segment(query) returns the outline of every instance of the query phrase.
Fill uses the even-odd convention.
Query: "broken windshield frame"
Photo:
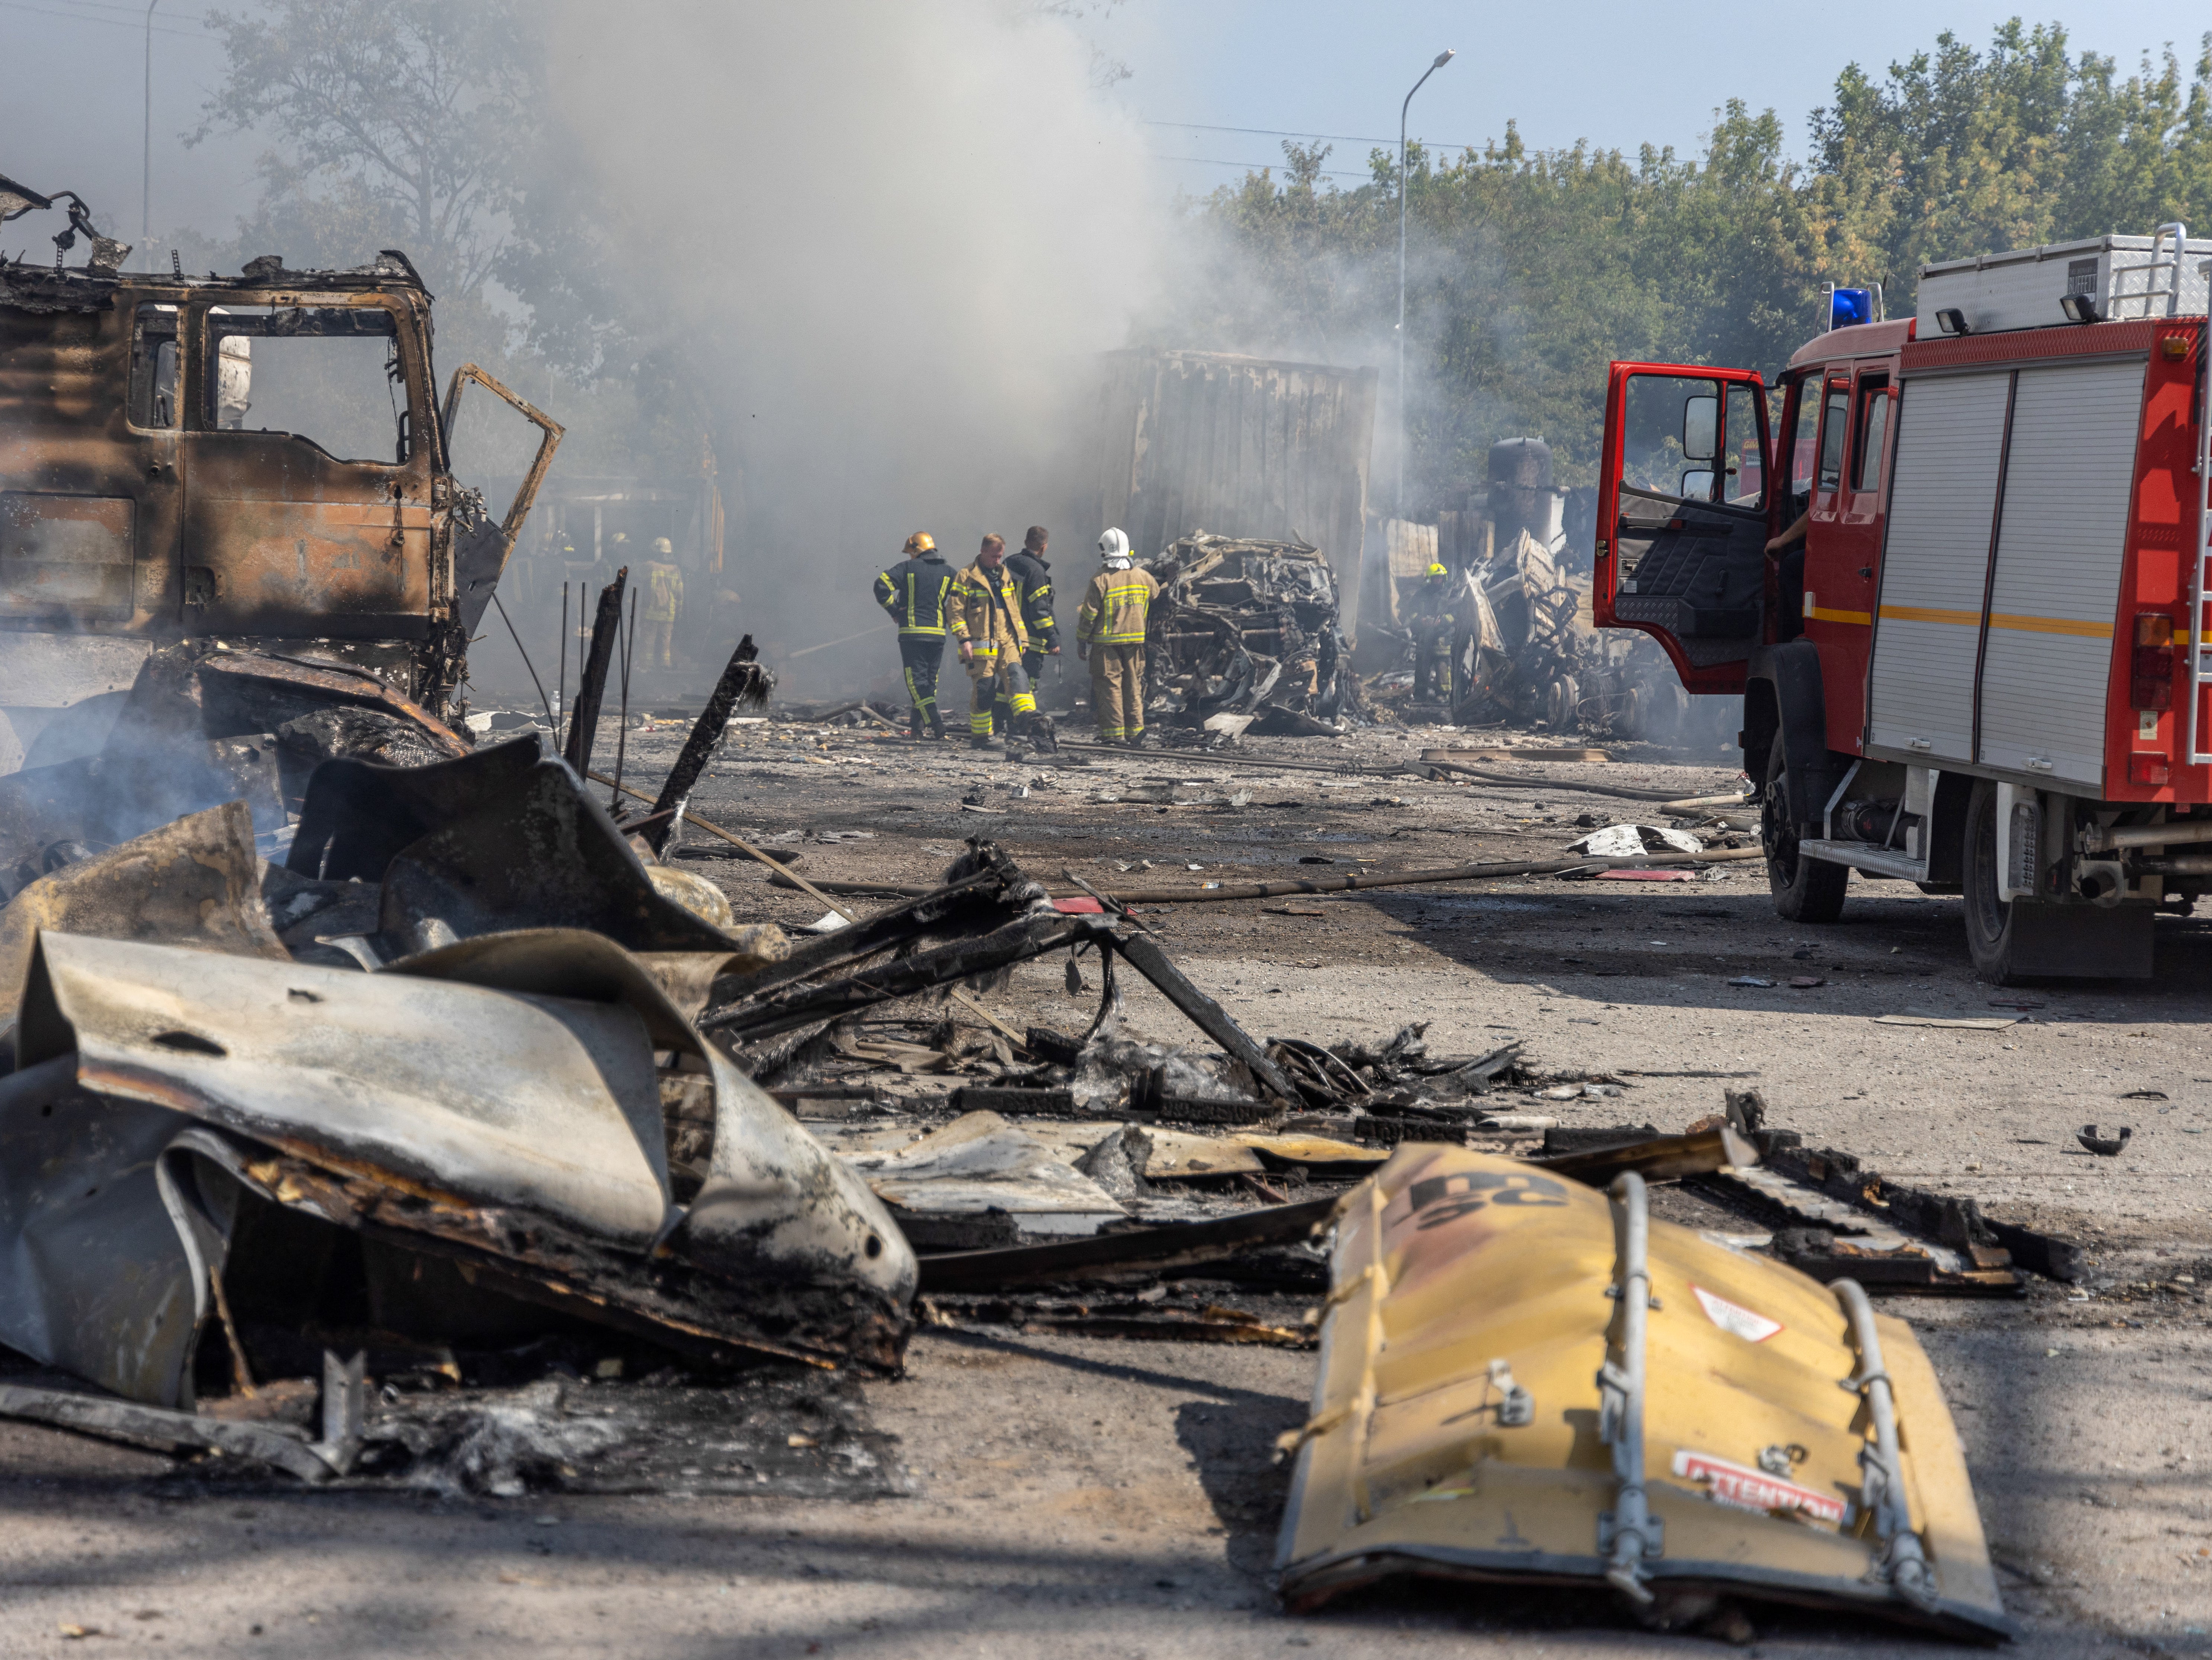
[[[216,306],[204,312],[199,429],[234,430],[307,442],[337,461],[387,466],[406,465],[413,448],[411,394],[395,314],[381,307],[271,307],[243,311]],[[330,342],[331,348],[310,354],[289,348],[289,342]],[[257,398],[271,420],[248,426]],[[381,377],[383,396],[379,399],[372,377]],[[374,449],[380,442],[384,453],[345,453]]]

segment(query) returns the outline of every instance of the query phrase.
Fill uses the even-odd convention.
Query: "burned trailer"
[[[1200,531],[1178,539],[1146,563],[1161,585],[1147,640],[1147,670],[1164,725],[1223,729],[1218,717],[1230,717],[1237,732],[1337,733],[1341,715],[1356,707],[1357,688],[1342,632],[1336,575],[1318,550],[1306,543],[1232,538]]]
[[[58,711],[128,687],[149,653],[196,637],[299,653],[364,671],[441,720],[465,675],[465,651],[562,430],[471,364],[457,372],[442,411],[434,387],[432,297],[405,254],[390,250],[356,270],[297,271],[265,255],[234,277],[123,271],[127,246],[95,234],[83,266],[0,260],[0,707],[26,743]],[[465,380],[501,396],[542,430],[538,459],[501,520],[454,477],[446,438]],[[60,204],[0,178],[0,220]],[[91,223],[82,203],[66,192],[73,226],[54,240],[65,251]]]

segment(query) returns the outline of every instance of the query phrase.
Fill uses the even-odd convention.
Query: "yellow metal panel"
[[[1616,1314],[1613,1204],[1601,1192],[1516,1161],[1448,1146],[1408,1145],[1343,1202],[1311,1420],[1303,1435],[1278,1557],[1285,1598],[1298,1607],[1396,1572],[1480,1578],[1605,1580],[1599,1527],[1615,1495],[1610,1448],[1601,1439],[1598,1375]],[[2007,1630],[1954,1429],[1927,1362],[1907,1327],[1885,1319],[1880,1331],[1904,1429],[1905,1484],[1942,1600],[1932,1614],[1893,1595],[1874,1570],[1882,1552],[1862,1501],[1862,1456],[1872,1444],[1850,1323],[1831,1289],[1783,1265],[1707,1242],[1691,1230],[1653,1221],[1644,1431],[1650,1508],[1664,1523],[1664,1552],[1645,1564],[1654,1591],[1730,1585],[1744,1593],[1851,1606],[1980,1636]]]

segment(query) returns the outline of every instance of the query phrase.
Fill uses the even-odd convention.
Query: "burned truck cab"
[[[431,296],[405,255],[388,251],[358,270],[296,272],[264,256],[234,278],[125,272],[95,259],[80,269],[0,261],[0,703],[26,745],[55,711],[128,687],[149,651],[194,637],[301,654],[373,674],[386,689],[443,719],[465,675],[465,650],[560,430],[471,367],[461,372],[505,396],[546,432],[537,466],[502,524],[485,520],[480,499],[453,478],[433,378]]]

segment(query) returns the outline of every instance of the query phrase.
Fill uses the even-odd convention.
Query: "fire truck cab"
[[[1852,871],[1960,896],[1969,948],[1981,978],[2149,976],[2157,913],[2186,910],[2212,881],[2212,721],[2206,707],[2206,311],[2212,246],[2171,224],[2150,237],[2112,236],[1923,267],[1914,317],[1834,326],[1797,350],[1771,392],[1750,371],[1625,362],[1611,365],[1595,552],[1595,620],[1655,635],[1692,693],[1741,696],[1743,765],[1758,788],[1770,882],[1779,914],[1805,923],[1837,920]]]

